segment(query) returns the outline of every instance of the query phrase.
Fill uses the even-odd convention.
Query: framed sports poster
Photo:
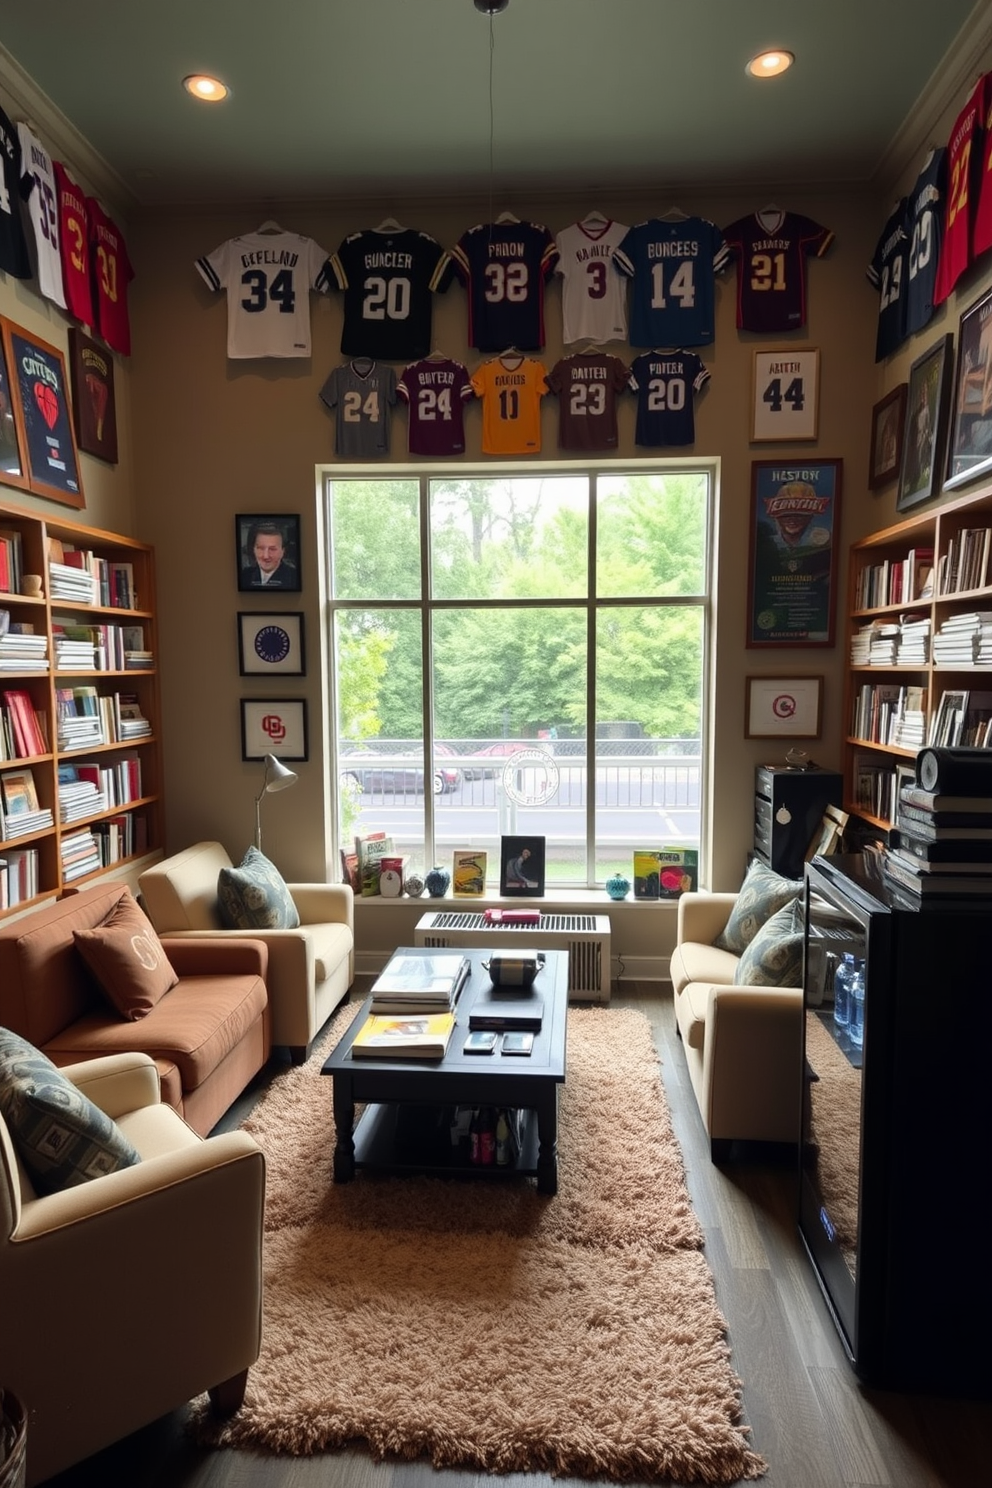
[[[962,314],[959,325],[957,365],[952,398],[947,476],[944,489],[956,488],[987,472],[992,466],[992,289]]]
[[[78,448],[111,464],[118,463],[118,441],[114,379],[114,362],[112,353],[88,337],[77,327],[69,327],[69,356],[73,419]]]
[[[15,411],[15,397],[8,369],[6,347],[0,338],[0,481],[8,486],[28,487],[28,478],[26,473],[19,429]]]
[[[898,477],[900,465],[908,384],[902,382],[873,407],[870,446],[869,475],[868,482],[870,489],[877,490]]]
[[[897,510],[904,511],[933,498],[939,491],[947,430],[950,396],[952,335],[947,333],[914,361],[910,369]]]
[[[238,617],[239,662],[241,675],[264,675],[276,673],[283,675],[305,676],[304,617],[302,611],[280,614],[267,612],[263,613],[239,612]]]
[[[819,351],[813,348],[789,349],[775,351],[754,351],[751,442],[762,442],[815,440],[817,436],[819,367]]]
[[[802,646],[832,646],[834,637],[842,463],[840,459],[810,461],[752,461],[752,484],[748,605],[746,646],[750,648]]]
[[[307,707],[305,699],[243,699],[241,704],[242,757],[243,761],[261,761],[268,753],[281,760],[296,761],[308,761]]]
[[[76,508],[84,507],[84,501],[71,418],[64,358],[58,349],[2,317],[2,335],[13,395],[14,413],[21,439],[28,488],[34,493]]]

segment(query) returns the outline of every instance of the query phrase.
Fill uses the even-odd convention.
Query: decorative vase
[[[410,897],[420,897],[423,893],[425,887],[423,878],[417,873],[409,873],[404,881],[403,886],[404,892]]]
[[[621,874],[615,874],[607,879],[605,886],[606,891],[611,900],[619,901],[625,899],[630,890],[630,881]]]
[[[447,869],[436,864],[426,875],[425,882],[429,897],[440,898],[446,895],[450,882],[450,874]]]

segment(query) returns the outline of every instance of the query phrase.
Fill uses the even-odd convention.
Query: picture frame
[[[69,359],[73,422],[77,448],[110,464],[118,464],[118,436],[114,374],[114,360],[112,352],[91,339],[79,327],[71,326],[68,332]]]
[[[72,419],[64,356],[59,349],[4,317],[0,317],[0,325],[15,419],[20,440],[21,469],[26,478],[26,486],[32,493],[78,509],[85,505]]]
[[[834,644],[841,492],[843,463],[840,459],[808,460],[794,459],[752,462],[746,647],[826,647]]]
[[[242,513],[235,516],[236,555],[238,590],[244,592],[270,592],[277,593],[300,592],[302,588],[300,562],[301,555],[300,518],[298,514],[272,513]]]
[[[309,757],[307,704],[305,699],[269,699],[241,698],[241,716],[242,761],[262,761],[268,753],[281,760],[306,762]]]
[[[943,489],[955,489],[979,477],[992,468],[992,288],[964,311],[959,320],[957,360],[952,394],[947,470]]]
[[[763,739],[774,738],[820,738],[822,726],[822,706],[824,679],[822,675],[800,676],[749,676],[745,678],[745,738]]]
[[[546,840],[544,836],[509,835],[501,837],[500,894],[505,897],[543,897],[545,892],[545,856]]]
[[[898,511],[905,511],[933,498],[940,488],[950,405],[950,364],[953,336],[949,332],[935,342],[912,363],[909,375],[899,487],[896,505]]]
[[[285,676],[306,676],[303,612],[238,612],[239,669],[242,676],[279,674]]]
[[[900,384],[873,406],[872,414],[868,481],[869,489],[878,490],[899,477],[903,443],[908,383]]]
[[[452,893],[454,897],[482,897],[485,893],[488,854],[486,850],[454,850],[452,862]]]
[[[813,441],[818,437],[819,350],[815,348],[790,348],[775,350],[755,350],[753,356],[751,442]]]
[[[26,489],[29,483],[23,452],[23,438],[16,412],[17,406],[7,360],[7,345],[0,335],[0,483]]]
[[[969,697],[969,690],[957,689],[946,689],[941,693],[936,710],[932,716],[927,742],[927,747],[955,747],[959,744],[967,712]]]

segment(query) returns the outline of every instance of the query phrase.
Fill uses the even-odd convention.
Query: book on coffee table
[[[395,953],[371,988],[371,1009],[373,1013],[432,1012],[447,1012],[454,1006],[471,970],[470,959],[459,953],[439,953],[419,954],[415,951],[403,950]]]
[[[472,1005],[469,1017],[469,1030],[504,1030],[539,1031],[543,1020],[543,997],[532,993],[524,993],[518,988],[509,994],[496,988],[490,988],[479,993]]]
[[[455,1015],[449,1012],[424,1015],[391,1017],[371,1014],[360,1029],[352,1045],[352,1057],[381,1059],[402,1058],[441,1059],[446,1052],[455,1023]]]

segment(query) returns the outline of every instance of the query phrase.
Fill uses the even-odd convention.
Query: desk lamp
[[[284,765],[273,754],[267,754],[264,761],[265,767],[262,787],[255,799],[255,848],[261,852],[261,831],[260,808],[263,797],[268,793],[278,792],[296,783],[298,778],[297,774]]]

